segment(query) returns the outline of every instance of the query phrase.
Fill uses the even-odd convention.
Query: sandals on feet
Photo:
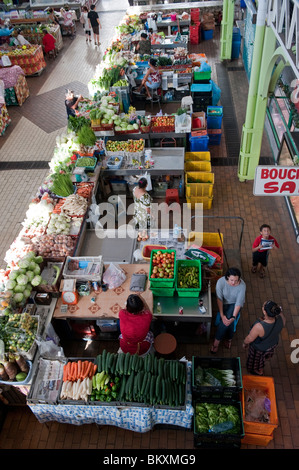
[[[227,349],[231,349],[231,346],[232,340],[226,340],[224,341],[224,345]]]
[[[252,266],[251,271],[252,273],[256,273],[257,271],[257,267],[256,266]]]
[[[218,346],[216,346],[212,345],[210,349],[210,351],[212,354],[216,354],[218,351]]]
[[[261,278],[265,278],[265,271],[263,268],[261,271],[260,269],[259,277]]]

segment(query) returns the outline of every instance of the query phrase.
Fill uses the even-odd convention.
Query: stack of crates
[[[203,357],[192,356],[192,403],[194,410],[194,447],[203,449],[210,448],[240,448],[245,433],[244,428],[241,399],[243,388],[240,358],[236,357],[229,358]],[[210,432],[204,429],[198,429],[197,422],[206,422],[201,420],[201,415],[209,405],[218,409],[224,408],[228,406],[233,406],[238,414],[240,425],[238,431],[234,430],[223,433],[219,432],[218,433]],[[225,386],[219,384],[211,385],[206,385],[202,383],[201,374],[207,374],[209,369],[226,370],[232,370],[236,384],[235,385]],[[203,418],[208,418],[204,413]],[[210,421],[207,422],[210,426]]]
[[[244,424],[245,436],[243,440],[244,444],[261,446],[266,447],[273,438],[273,432],[278,426],[278,419],[274,380],[272,377],[263,377],[248,375],[250,376],[244,375],[243,378],[242,403],[243,418]],[[246,419],[246,393],[251,390],[262,391],[270,401],[270,413],[269,422],[262,422],[250,421]]]
[[[232,48],[231,59],[238,59],[240,54],[241,44],[241,35],[240,30],[238,27],[234,27],[233,29],[232,44]]]
[[[218,260],[215,261],[214,265],[209,268],[203,275],[205,280],[210,282],[212,292],[215,292],[216,288],[216,284],[218,280],[223,276],[223,264],[224,260],[223,249],[223,234],[206,232],[200,233],[194,232],[190,232],[188,238],[188,247],[192,245],[197,245],[205,249],[218,255]]]
[[[202,203],[204,210],[211,208],[213,198],[214,174],[211,170],[210,152],[185,152],[185,183],[187,204],[194,210],[196,203]]]
[[[200,12],[199,8],[194,8],[192,9],[191,10],[191,23],[189,28],[190,36],[190,44],[199,44],[200,40],[200,33],[201,29],[200,20]]]
[[[210,83],[193,83],[190,90],[193,101],[193,110],[194,112],[201,111],[207,112],[207,107],[212,105],[212,84],[210,80]]]
[[[220,145],[221,138],[222,134],[222,130],[221,128],[222,124],[223,112],[223,107],[221,106],[208,106],[207,109],[207,129],[209,140],[209,145]]]

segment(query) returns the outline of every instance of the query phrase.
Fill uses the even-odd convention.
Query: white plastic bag
[[[106,269],[103,275],[103,282],[108,285],[109,289],[114,289],[120,286],[125,282],[126,278],[126,276],[124,272],[119,266],[119,265],[112,263],[110,263],[109,267]]]
[[[151,178],[149,174],[149,173],[146,172],[146,173],[141,176],[141,178],[146,178],[147,180],[147,185],[145,189],[147,190],[145,191],[151,191],[152,189],[152,185]]]

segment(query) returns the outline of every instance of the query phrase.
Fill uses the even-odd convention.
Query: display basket
[[[176,271],[176,251],[173,249],[168,249],[166,250],[152,250],[151,253],[150,264],[149,275],[150,277],[152,272],[153,266],[153,256],[157,251],[161,251],[163,253],[170,253],[174,252],[174,276],[171,278],[166,279],[164,278],[150,278],[150,286],[155,288],[158,287],[174,287],[175,285]]]
[[[123,157],[125,156],[125,152],[124,150],[116,151],[107,151],[106,149],[106,156],[110,157],[114,156],[118,156],[118,157],[122,156]]]
[[[162,133],[171,132],[175,132],[175,117],[173,116],[171,120],[172,122],[170,125],[166,126],[155,126],[155,122],[157,122],[157,118],[156,117],[152,117],[151,124],[151,132],[156,133]]]
[[[103,272],[103,260],[101,255],[97,257],[72,257],[68,256],[66,259],[63,271],[63,279],[73,279],[85,281],[101,281]],[[75,269],[71,269],[71,264],[69,263],[73,263]]]
[[[186,185],[189,183],[207,183],[214,184],[214,174],[213,172],[195,171],[186,171],[185,175],[185,179]]]
[[[90,158],[92,161],[93,159],[93,164],[89,166],[80,166],[80,160],[81,162],[83,157],[79,157],[76,161],[76,165],[75,163],[76,168],[84,168],[86,172],[87,171],[92,172],[94,171],[97,164],[97,158],[95,157],[87,157]]]
[[[144,133],[149,133],[151,128],[150,129],[150,125],[148,126],[140,126],[141,132]]]
[[[177,260],[176,263],[176,274],[177,272],[176,281],[176,290],[178,294],[179,297],[198,297],[201,290],[201,264],[200,260],[189,260],[185,259],[187,260]],[[187,288],[179,287],[178,284],[178,272],[180,267],[194,267],[198,268],[198,287],[196,288]]]
[[[111,169],[115,169],[116,170],[120,168],[121,168],[123,160],[124,157],[120,155],[116,155],[110,157],[107,162],[107,168]],[[119,160],[116,160],[117,159]]]
[[[194,397],[202,399],[208,398],[223,399],[228,399],[234,401],[240,401],[240,394],[243,389],[241,366],[240,357],[227,357],[223,358],[213,357],[204,357],[192,356],[192,393]],[[196,368],[199,367],[204,370],[212,369],[227,370],[232,370],[235,376],[236,386],[215,386],[201,385],[196,382]]]
[[[152,250],[163,250],[167,249],[167,247],[162,245],[155,245],[145,244],[142,249],[142,256],[144,260],[150,261],[151,257],[151,254]]]
[[[211,78],[211,71],[203,71],[205,72],[194,71],[194,80],[199,81],[206,80],[210,80]]]
[[[32,362],[28,360],[26,360],[29,370],[26,377],[23,381],[6,381],[0,380],[0,384],[12,386],[20,386],[28,384],[31,380],[32,374]]]
[[[35,287],[35,291],[41,293],[43,292],[48,293],[54,293],[58,294],[59,292],[60,280],[61,282],[63,267],[63,262],[56,263],[52,262],[46,262],[48,263],[43,263],[43,265],[41,271],[41,275],[44,281],[45,279],[45,273],[44,269],[51,268],[54,264],[60,268],[60,272],[57,279],[55,283],[51,282],[46,284],[44,283],[40,284],[40,285]],[[47,281],[51,281],[50,279]]]
[[[175,293],[175,287],[150,287],[150,289],[152,292],[154,296],[161,297],[173,297]]]
[[[138,129],[126,130],[120,131],[115,129],[115,131],[114,129],[115,135],[120,135],[137,134],[141,134],[140,127]]]

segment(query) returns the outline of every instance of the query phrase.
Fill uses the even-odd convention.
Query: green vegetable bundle
[[[51,176],[53,181],[52,185],[50,189],[55,195],[62,197],[67,197],[72,194],[74,193],[74,188],[70,175],[66,173],[56,173]]]
[[[78,139],[78,141],[81,145],[93,147],[96,141],[96,137],[94,132],[91,128],[90,125],[83,125],[79,130],[77,135]]]
[[[95,159],[91,157],[82,157],[78,159],[76,165],[78,167],[93,167],[95,163]]]
[[[76,133],[80,130],[82,126],[90,124],[89,123],[89,121],[83,116],[69,116],[68,123],[68,129]]]
[[[231,405],[220,404],[210,403],[197,403],[195,409],[195,429],[197,433],[209,433],[212,427],[218,424],[230,421],[234,424],[233,428],[222,432],[223,434],[227,433],[232,434],[240,434],[241,422],[239,412],[235,406]]]
[[[198,365],[195,369],[194,374],[195,384],[198,386],[220,386],[227,387],[236,386],[236,378],[233,370],[224,369],[208,368],[203,368]]]

